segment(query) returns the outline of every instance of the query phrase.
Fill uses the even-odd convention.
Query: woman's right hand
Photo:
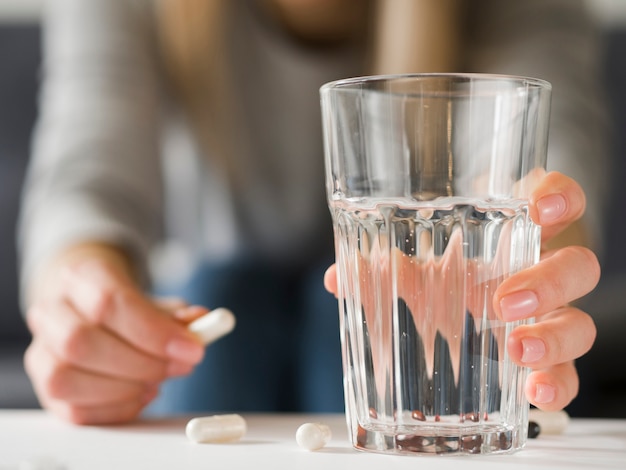
[[[526,382],[526,392],[529,402],[541,409],[549,411],[559,410],[567,406],[578,393],[579,381],[574,360],[587,353],[595,341],[596,330],[592,317],[571,304],[594,289],[600,278],[600,266],[594,253],[584,247],[571,244],[572,234],[582,233],[576,226],[585,209],[585,194],[577,182],[560,173],[552,172],[545,175],[534,190],[529,202],[529,212],[532,219],[542,227],[542,245],[544,249],[540,262],[509,277],[500,284],[493,294],[493,314],[507,322],[530,318],[536,318],[534,324],[517,326],[506,340],[510,358],[519,365],[533,369]],[[338,295],[337,268],[334,263],[327,271],[324,277],[324,285],[329,292]],[[411,299],[411,284],[416,282],[409,278],[408,286],[399,286],[398,290],[405,289],[404,300]],[[406,261],[397,261],[393,264],[408,273],[416,268],[407,268]],[[568,234],[564,230],[576,229]],[[360,271],[367,273],[367,268]],[[365,273],[362,278],[368,279]]]
[[[81,424],[119,423],[134,419],[157,394],[159,385],[166,378],[188,374],[203,359],[204,348],[198,339],[186,329],[186,323],[205,313],[206,309],[195,309],[190,316],[184,304],[161,304],[145,296],[134,281],[124,257],[114,249],[99,245],[82,245],[66,252],[48,267],[34,284],[27,313],[27,323],[33,338],[25,354],[25,367],[42,406],[68,421]]]

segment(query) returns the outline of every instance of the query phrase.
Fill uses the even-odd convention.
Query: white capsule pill
[[[195,320],[188,325],[188,329],[197,335],[204,344],[207,345],[215,341],[233,330],[235,326],[235,318],[233,314],[230,310],[223,308],[218,308]]]
[[[186,425],[186,436],[192,441],[199,443],[223,443],[236,441],[242,438],[245,434],[247,430],[246,420],[238,414],[225,414],[212,416],[192,418]]]
[[[532,408],[529,413],[529,420],[537,423],[540,427],[540,434],[561,434],[567,428],[570,418],[566,411],[557,411],[551,412]]]
[[[320,449],[325,446],[327,442],[331,439],[331,431],[328,426],[320,423],[305,423],[299,427],[296,433],[296,441],[301,448],[311,451]]]

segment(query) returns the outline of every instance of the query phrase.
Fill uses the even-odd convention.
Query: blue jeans
[[[216,266],[202,266],[178,294],[191,304],[203,305],[210,308],[225,307],[233,311],[238,322],[233,332],[208,346],[204,360],[190,376],[168,380],[163,384],[160,395],[145,411],[149,414],[169,414],[214,411],[270,412],[275,411],[314,412],[341,412],[344,408],[337,300],[323,288],[323,274],[330,261],[312,269],[290,269],[246,261]]]

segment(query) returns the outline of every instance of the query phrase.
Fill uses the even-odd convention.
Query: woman
[[[581,3],[540,0],[505,5],[496,1],[448,1],[252,0],[239,2],[195,0],[57,0],[46,5],[44,82],[42,104],[20,226],[23,301],[33,338],[24,361],[42,405],[68,420],[84,424],[133,420],[160,393],[152,412],[197,411],[207,409],[337,411],[342,408],[341,373],[335,299],[323,291],[321,279],[332,258],[332,232],[324,195],[318,87],[328,80],[367,73],[474,71],[532,75],[551,80],[555,86],[551,163],[583,184],[592,209],[581,223],[586,195],[576,181],[552,172],[535,193],[531,211],[542,227],[546,242],[565,232],[565,245],[596,240],[596,233],[579,227],[596,227],[602,177],[600,115],[593,92],[594,36]],[[504,320],[533,316],[543,321],[515,332],[509,346],[512,357],[536,369],[528,383],[528,400],[545,409],[562,409],[576,394],[578,379],[572,362],[592,346],[595,330],[589,315],[566,305],[593,289],[599,274],[596,258],[587,248],[567,246],[503,284],[494,299]],[[239,321],[234,333],[206,351],[186,330],[185,324],[213,307],[231,307]],[[176,296],[183,300],[154,300],[145,290]],[[335,292],[332,268],[326,278],[327,289]]]

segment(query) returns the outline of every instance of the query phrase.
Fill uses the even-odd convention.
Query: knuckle
[[[70,404],[66,404],[63,410],[63,415],[64,419],[73,424],[80,425],[85,425],[94,424],[92,420],[88,411],[80,407]]]
[[[42,392],[49,398],[58,399],[62,400],[67,398],[69,394],[68,371],[67,367],[57,363],[52,367],[50,368],[44,376],[41,385]]]
[[[571,371],[571,377],[569,382],[570,384],[570,400],[577,396],[579,390],[580,384],[580,380],[579,375],[573,361],[571,361],[568,366]]]
[[[129,288],[124,287],[120,288],[114,290],[112,297],[113,305],[118,309],[122,310],[127,309],[132,305],[136,298],[136,294],[133,290]]]
[[[570,361],[562,365],[561,369],[562,373],[559,381],[558,386],[563,392],[559,404],[561,408],[566,406],[578,395],[580,384],[579,376],[573,361]]]
[[[59,353],[62,358],[70,362],[74,362],[79,358],[87,356],[88,351],[92,343],[91,338],[92,328],[90,325],[83,323],[78,323],[73,325],[67,330],[63,341],[62,342]]]
[[[142,406],[139,402],[130,402],[121,409],[118,410],[115,416],[111,418],[112,422],[122,423],[126,422],[131,421],[136,418],[139,413],[141,412]]]
[[[54,302],[48,301],[38,301],[35,302],[27,308],[25,316],[26,324],[31,333],[36,334],[42,329],[45,322],[46,317],[49,316],[54,309]]]
[[[35,366],[38,362],[36,358],[36,351],[34,343],[31,343],[26,349],[23,358],[23,363],[25,371],[28,375],[31,379],[34,376]]]
[[[599,281],[601,269],[599,261],[595,253],[587,247],[570,245],[562,248],[560,256],[563,260],[571,259],[572,260],[576,260],[576,266],[580,266],[585,274],[585,278],[593,281],[594,286]]]
[[[592,277],[594,287],[599,282],[601,273],[601,269],[599,261],[595,253],[591,249],[584,247],[580,247],[580,251],[582,256],[586,258],[586,264]]]
[[[543,289],[550,294],[546,297],[551,298],[562,299],[567,297],[567,292],[569,285],[567,281],[564,277],[560,276],[550,276],[549,278],[545,279],[545,283]]]
[[[597,335],[597,329],[595,323],[590,315],[584,314],[583,318],[581,321],[581,329],[585,335],[582,343],[586,346],[583,354],[587,353],[592,347],[596,339]]]
[[[567,353],[568,342],[556,331],[552,329],[545,329],[543,332],[544,337],[543,338],[544,342],[547,346],[548,353],[543,361],[545,365],[562,363],[563,358]]]
[[[559,364],[565,361],[573,360],[587,353],[591,348],[596,339],[597,331],[595,324],[591,316],[577,309],[573,309],[568,307],[563,307],[555,312],[562,315],[560,328],[547,328],[542,330],[543,339],[548,347],[548,354],[546,358],[546,364]],[[568,334],[562,333],[568,328],[562,322],[566,322],[571,325],[576,325],[575,329],[569,330]],[[576,336],[577,340],[572,342],[572,335]]]
[[[114,315],[119,311],[130,308],[133,301],[133,293],[130,289],[110,286],[99,287],[95,295],[89,311],[87,315],[93,323],[100,325],[110,324]]]
[[[92,322],[99,325],[106,324],[112,314],[112,310],[115,304],[115,299],[116,293],[111,287],[98,287],[94,292],[93,297],[89,305],[84,312]]]
[[[149,367],[144,368],[144,371],[141,375],[141,380],[145,381],[154,382],[161,382],[169,377],[168,372],[168,368],[167,363],[163,361],[159,361],[155,366]]]

